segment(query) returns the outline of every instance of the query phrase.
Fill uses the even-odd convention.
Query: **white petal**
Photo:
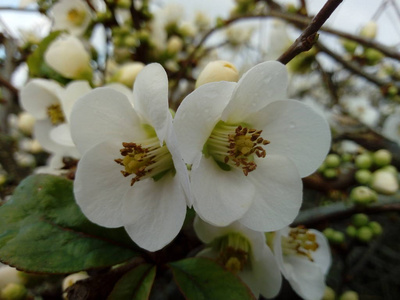
[[[281,155],[288,157],[295,163],[302,178],[308,176],[318,168],[325,158],[330,148],[331,137],[329,125],[324,118],[310,107],[296,100],[285,100],[283,101],[277,101],[270,104],[258,113],[253,114],[249,120],[254,128],[263,130],[262,136],[271,142],[265,148],[267,153]]]
[[[34,79],[29,81],[27,85],[22,88],[20,96],[20,101],[22,108],[31,114],[37,119],[42,120],[48,118],[47,109],[50,105],[59,104],[58,91],[62,88],[57,83],[49,80],[41,79]]]
[[[113,160],[120,156],[119,149],[121,145],[104,142],[92,148],[85,153],[79,162],[74,183],[74,193],[76,200],[82,211],[90,221],[105,227],[119,227],[125,225],[122,218],[123,212],[123,203],[124,195],[131,189],[129,177],[125,178],[120,172],[123,168]]]
[[[323,274],[327,274],[332,262],[332,260],[330,248],[329,244],[325,236],[320,232],[316,230],[312,229],[308,230],[316,235],[316,242],[317,242],[319,246],[317,250],[312,254],[315,264],[319,266]]]
[[[239,221],[244,225],[254,230],[263,232],[279,230],[292,222],[297,215],[302,202],[302,182],[295,165],[288,159],[282,156],[272,155],[267,154],[266,158],[257,160],[257,169],[249,173],[248,178],[254,185],[255,194],[254,201],[246,213]]]
[[[87,81],[74,81],[72,82],[66,86],[64,90],[60,91],[60,98],[64,114],[68,122],[70,122],[70,115],[74,104],[78,98],[86,94],[92,90],[92,89]]]
[[[207,244],[212,242],[213,240],[217,238],[225,235],[233,231],[232,223],[231,226],[223,227],[214,226],[204,221],[198,216],[196,215],[195,219],[194,220],[193,227],[197,236],[202,242]]]
[[[254,194],[254,189],[252,184],[245,177],[241,170],[235,169],[228,171],[222,170],[212,158],[207,158],[201,157],[198,167],[194,166],[191,172],[191,184],[194,201],[193,205],[196,211],[202,219],[216,226],[225,226],[241,218],[248,209],[252,202]]]
[[[160,64],[155,63],[146,66],[138,75],[135,81],[133,93],[135,109],[144,120],[144,122],[149,124],[154,128],[161,143],[164,141],[167,134],[169,124],[169,120],[171,117],[168,106],[168,80],[166,72]]]
[[[71,137],[69,125],[65,123],[62,124],[58,125],[57,127],[53,127],[50,132],[50,138],[54,140],[55,142],[64,146],[72,147],[76,147]]]
[[[100,142],[116,138],[123,142],[131,142],[136,140],[140,140],[146,137],[145,133],[142,129],[140,121],[131,104],[124,94],[118,92],[111,88],[97,88],[87,94],[76,101],[71,114],[71,135],[79,151],[83,153],[93,146]]]
[[[119,83],[111,83],[104,86],[107,87],[108,87],[120,92],[124,94],[129,100],[132,105],[133,105],[133,94],[132,90],[128,88],[124,85]]]
[[[125,228],[132,239],[141,247],[149,251],[156,251],[164,247],[174,239],[182,227],[186,213],[186,201],[184,192],[181,187],[178,177],[168,174],[161,179],[156,181],[150,178],[135,183],[124,197],[123,218],[125,224]]]
[[[192,164],[195,157],[202,150],[205,143],[209,137],[216,124],[220,121],[222,111],[226,106],[230,99],[233,90],[236,84],[229,82],[218,82],[204,85],[199,87],[185,98],[179,107],[173,121],[178,140],[180,142],[182,155],[187,164]]]
[[[288,78],[286,69],[284,65],[276,61],[268,61],[255,66],[245,73],[239,81],[234,92],[231,100],[222,114],[222,120],[234,124],[248,120],[249,115],[261,109],[273,101],[285,99],[287,98],[286,93]]]

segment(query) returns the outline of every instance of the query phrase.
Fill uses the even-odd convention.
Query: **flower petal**
[[[76,101],[71,114],[71,135],[79,151],[83,153],[93,146],[100,142],[115,138],[119,139],[121,143],[124,142],[129,142],[146,138],[146,134],[142,129],[140,121],[131,104],[125,95],[111,88],[96,88]]]
[[[302,182],[295,165],[288,159],[282,156],[268,154],[266,158],[257,160],[257,169],[248,175],[248,179],[252,182],[255,193],[254,201],[244,216],[239,221],[245,226],[256,231],[261,231],[265,232],[278,230],[286,226],[292,222],[297,215],[302,202]]]
[[[204,220],[216,226],[225,226],[237,220],[243,216],[250,206],[253,200],[254,190],[253,185],[245,177],[241,170],[235,169],[228,171],[222,170],[212,158],[201,157],[198,166],[194,166],[191,172],[191,186],[194,199],[194,207],[199,216]]]
[[[234,124],[241,123],[248,119],[249,115],[260,110],[268,104],[274,101],[287,98],[286,93],[288,78],[286,69],[284,65],[276,61],[266,61],[255,66],[245,73],[239,81],[233,94],[231,100],[222,114],[222,120]]]
[[[185,98],[179,107],[173,121],[175,130],[180,143],[182,155],[187,164],[192,164],[195,157],[202,149],[218,121],[220,120],[221,114],[229,101],[232,93],[236,84],[229,82],[217,82],[207,84],[199,87]]]
[[[212,242],[213,240],[217,238],[225,235],[235,230],[232,228],[233,222],[230,226],[224,227],[222,227],[214,226],[204,221],[198,216],[196,215],[193,225],[195,232],[198,237],[202,242],[207,244]]]
[[[186,213],[186,201],[184,192],[181,187],[178,177],[167,173],[161,180],[155,181],[150,178],[135,183],[128,191],[124,197],[123,218],[126,230],[132,239],[141,247],[149,251],[156,251],[164,247],[174,239],[182,227]]]
[[[70,115],[74,104],[78,98],[84,95],[92,90],[92,89],[87,81],[73,81],[65,87],[65,89],[59,92],[63,111],[66,118],[69,123],[70,121]]]
[[[83,156],[79,162],[74,183],[74,192],[76,200],[82,211],[89,220],[102,226],[107,227],[119,227],[125,225],[122,218],[123,212],[123,203],[124,195],[132,188],[130,185],[130,179],[123,176],[120,171],[123,168],[113,160],[118,157],[120,145],[117,143],[104,142],[88,150]]]
[[[22,108],[34,116],[36,119],[41,120],[48,118],[47,109],[50,105],[59,104],[58,91],[62,89],[57,83],[50,80],[40,79],[34,79],[29,81],[27,85],[22,88],[20,96],[20,101]]]
[[[166,72],[160,64],[154,63],[146,66],[138,75],[134,84],[133,96],[135,109],[142,118],[144,122],[150,125],[154,128],[161,143],[165,140],[167,134],[169,123],[171,116],[168,106],[168,80]]]
[[[75,147],[75,145],[72,139],[70,132],[70,128],[68,124],[64,123],[52,128],[50,131],[50,138],[54,140],[55,142],[64,146],[71,147]]]
[[[325,158],[330,148],[331,137],[329,125],[324,118],[310,107],[296,100],[284,100],[271,103],[262,110],[250,116],[251,124],[255,128],[263,130],[262,136],[271,142],[266,147],[267,153],[281,155],[288,157],[295,163],[302,178],[308,176],[318,168]]]
[[[332,262],[331,252],[329,244],[326,238],[322,233],[318,231],[313,229],[308,230],[316,235],[316,241],[319,247],[318,248],[312,255],[315,264],[319,266],[323,274],[327,274]]]

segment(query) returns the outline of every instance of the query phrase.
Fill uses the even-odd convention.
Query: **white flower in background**
[[[197,88],[202,85],[207,83],[221,81],[226,81],[237,82],[239,79],[239,73],[235,66],[231,62],[220,60],[209,62],[201,72],[197,78],[195,87]]]
[[[123,65],[116,69],[114,73],[111,77],[109,81],[112,82],[119,82],[125,85],[130,88],[132,88],[135,80],[139,72],[143,69],[145,65],[141,62],[130,62],[132,63],[127,63]]]
[[[267,51],[265,59],[270,60],[275,60],[287,50],[292,43],[292,41],[289,37],[287,30],[288,27],[286,22],[278,19],[274,19],[271,24],[269,29],[268,40]]]
[[[388,116],[383,125],[382,134],[386,137],[400,144],[400,113],[398,112]]]
[[[272,248],[280,269],[283,275],[289,282],[296,293],[306,300],[310,300],[321,299],[325,290],[325,277],[331,265],[331,254],[328,242],[323,234],[316,230],[299,227],[293,228],[288,227],[273,233],[267,233],[267,241],[271,248]]]
[[[83,34],[87,28],[92,18],[92,16],[90,8],[85,1],[81,0],[60,0],[53,6],[51,10],[51,14],[53,18],[53,25],[52,29],[55,31],[58,30],[67,30],[70,34],[74,35],[79,36]]]
[[[90,80],[92,76],[92,69],[90,65],[90,56],[83,44],[78,38],[72,35],[61,35],[52,42],[44,53],[45,62],[53,69],[65,77],[71,79],[83,79]]]
[[[180,106],[175,116],[174,123],[184,160],[191,166],[191,186],[194,199],[194,208],[202,219],[216,226],[225,226],[237,220],[247,227],[257,231],[269,231],[281,229],[291,223],[298,213],[302,200],[302,185],[301,178],[309,175],[322,163],[330,147],[330,132],[328,124],[320,115],[307,106],[295,100],[286,100],[287,73],[284,65],[273,61],[260,64],[251,69],[236,83],[222,81],[203,85],[187,96]]]
[[[18,116],[18,121],[17,125],[19,130],[25,134],[28,135],[32,134],[34,126],[35,120],[36,120],[34,116],[27,112],[20,112]]]
[[[265,234],[251,230],[236,222],[226,227],[216,227],[209,224],[196,217],[194,224],[194,228],[197,235],[202,242],[208,244],[207,248],[200,252],[197,256],[213,258],[227,269],[236,274],[249,286],[253,293],[257,298],[260,294],[267,298],[271,298],[277,295],[280,289],[282,280],[278,265],[271,251],[266,243]]]
[[[254,28],[250,26],[243,26],[243,24],[238,24],[240,25],[232,25],[227,28],[225,34],[226,32],[226,37],[229,43],[233,45],[233,46],[237,46],[245,44],[250,42],[250,40],[254,31]]]
[[[168,108],[168,81],[166,73],[159,64],[152,64],[145,67],[139,74],[134,84],[133,101],[134,107],[127,97],[111,88],[100,88],[94,90],[77,101],[71,114],[71,132],[76,145],[83,155],[79,163],[74,184],[74,192],[77,202],[85,215],[93,222],[106,227],[117,227],[124,226],[129,235],[139,246],[150,251],[159,250],[171,241],[179,232],[185,219],[187,202],[190,206],[189,193],[189,181],[186,167],[178,151],[178,147],[172,125],[172,117]]]
[[[360,96],[347,96],[340,99],[340,102],[344,108],[348,111],[349,114],[364,124],[371,127],[376,127],[379,121],[380,115],[379,111],[371,105],[370,101],[366,97]]]

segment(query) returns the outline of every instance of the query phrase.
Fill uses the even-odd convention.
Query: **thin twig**
[[[0,85],[6,87],[14,96],[18,96],[19,91],[18,90],[17,88],[16,88],[9,82],[0,76]]]

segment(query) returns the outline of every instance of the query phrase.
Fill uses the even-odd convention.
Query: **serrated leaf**
[[[236,276],[212,260],[198,257],[199,258],[191,258],[171,263],[169,265],[172,270],[175,281],[187,300],[216,300],[223,299],[238,300],[255,299],[249,288]]]
[[[138,255],[137,247],[122,228],[113,229],[103,228],[88,221],[75,202],[72,189],[72,181],[52,175],[39,174],[28,177],[18,186],[12,198],[0,207],[0,257],[1,261],[25,271],[44,273],[71,273],[89,269],[106,267],[118,264]]]
[[[156,267],[149,264],[142,264],[127,273],[118,281],[113,290],[108,297],[107,300],[147,300],[149,297],[156,273]]]

